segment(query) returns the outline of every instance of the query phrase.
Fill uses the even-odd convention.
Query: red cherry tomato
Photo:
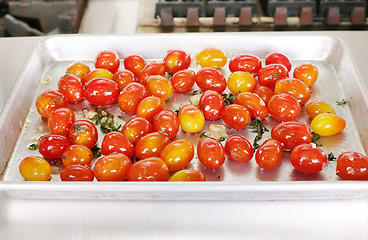
[[[115,51],[107,50],[103,51],[101,51],[97,54],[94,65],[95,65],[95,68],[99,68],[106,69],[113,73],[115,73],[118,69],[120,65],[120,59],[118,55]]]
[[[170,110],[163,110],[154,116],[152,124],[153,126],[153,131],[156,131],[161,132],[168,135],[169,138],[172,139],[176,136],[179,130],[179,120],[176,114]]]
[[[286,93],[280,93],[282,94],[273,95],[275,96],[271,97],[268,103],[268,110],[270,115],[274,118],[279,121],[292,121],[298,118],[301,112],[301,107],[297,100],[292,96]]]
[[[226,89],[227,85],[227,83],[225,77],[217,70],[213,68],[206,67],[201,69],[197,72],[197,74],[195,79],[198,86],[198,87],[205,91],[206,90],[213,90],[218,92],[221,93]]]
[[[165,146],[165,147],[161,152],[160,156],[162,160],[164,160],[167,165],[168,165],[169,171],[174,172],[172,171],[177,171],[186,167],[192,160],[194,156],[194,148],[192,144],[192,143],[187,140],[183,139],[179,139],[172,142]]]
[[[68,106],[68,102],[66,98],[62,93],[57,90],[50,90],[43,93],[37,98],[36,103],[36,108],[38,112],[41,116],[45,118],[49,118],[53,111],[54,111],[59,108],[63,108]]]
[[[271,131],[271,137],[283,143],[285,151],[286,150],[291,150],[296,146],[305,143],[311,143],[311,133],[309,127],[304,123],[293,121],[289,121],[291,122],[284,122],[280,123],[274,127]]]
[[[213,138],[209,137],[203,137],[205,138],[201,138],[197,146],[197,152],[198,158],[201,164],[205,167],[209,169],[216,169],[220,167],[224,164],[226,158],[225,155],[225,150],[223,146],[220,142]]]
[[[60,173],[60,177],[62,181],[93,181],[94,177],[94,173],[93,172],[88,166],[80,165],[72,165],[65,167]]]
[[[66,108],[59,108],[52,112],[52,113],[48,119],[48,126],[51,133],[56,134],[67,136],[69,131],[69,129],[75,120],[76,118],[74,113],[72,109]]]
[[[170,143],[170,138],[165,134],[157,132],[153,132],[146,135],[140,138],[136,144],[135,149],[135,155],[140,159],[142,159],[152,157],[159,157],[163,148]]]
[[[295,68],[293,73],[293,77],[302,81],[309,87],[313,85],[317,80],[318,76],[318,71],[317,67],[310,63],[303,63]]]
[[[248,125],[251,118],[251,115],[248,110],[244,107],[238,104],[232,104],[225,107],[222,112],[222,119],[227,126],[234,129],[242,129],[246,127]]]
[[[180,170],[172,175],[169,180],[170,181],[206,181],[205,175],[199,171],[198,170],[190,169],[182,169],[184,170]]]
[[[173,87],[176,92],[183,93],[190,91],[195,83],[196,74],[193,70],[187,69],[186,70],[182,70],[177,72],[172,76],[171,81]]]
[[[131,114],[135,114],[138,106],[141,101],[148,96],[148,91],[142,84],[135,82],[127,85],[120,93],[118,99],[118,105],[121,110],[126,113]]]
[[[34,156],[30,156],[23,159],[19,166],[19,171],[23,178],[27,181],[45,181],[49,180],[51,176],[52,170],[51,166],[48,161],[40,157]]]
[[[210,120],[215,120],[220,118],[222,113],[222,111],[225,106],[225,104],[223,98],[218,92],[211,90],[206,90],[201,96],[198,107],[203,113],[205,119]]]
[[[153,130],[152,124],[147,120],[145,118],[139,117],[133,117],[123,126],[122,133],[134,144],[136,144],[139,139],[147,134],[152,132]]]
[[[166,71],[171,74],[173,74],[181,70],[185,70],[189,67],[191,62],[191,58],[189,54],[182,50],[170,50],[163,59]]]
[[[267,55],[265,59],[265,63],[266,65],[273,64],[280,64],[284,65],[287,69],[289,72],[291,69],[291,63],[288,57],[285,55],[284,54],[275,52],[276,53],[271,53]]]
[[[159,98],[155,96],[151,96],[144,98],[139,104],[137,108],[137,116],[139,116],[145,118],[149,121],[152,122],[155,115],[160,112],[164,109],[164,105],[163,101]]]
[[[72,102],[78,102],[82,100],[83,100],[83,86],[82,82],[79,77],[75,76],[77,75],[69,74],[67,73],[59,79],[58,86],[58,90],[66,97],[67,101]]]
[[[82,83],[84,83],[84,79],[88,74],[90,71],[90,69],[85,63],[77,61],[75,62],[74,62],[70,65],[68,67],[66,71],[66,73],[73,74],[77,76],[81,79]]]
[[[93,169],[94,174],[97,180],[100,181],[123,181],[127,178],[127,173],[132,164],[131,159],[126,156],[125,154],[121,153],[115,153],[117,154],[112,154],[104,156],[97,160]]]
[[[39,145],[39,151],[42,156],[46,159],[50,160],[54,160],[61,159],[64,151],[72,144],[70,140],[66,137],[61,135],[50,134],[46,136],[45,136],[40,140]]]
[[[320,149],[315,146],[315,144],[311,143],[307,143],[305,144],[301,144],[297,146],[292,150],[291,154],[290,161],[293,166],[297,171],[307,174],[313,174],[322,171],[328,164],[328,158],[326,154]]]
[[[135,54],[127,56],[124,60],[124,68],[130,71],[136,76],[140,73],[145,66],[146,64],[146,62],[143,57],[139,55],[138,55]]]
[[[359,180],[363,181],[368,180],[368,158],[365,156],[357,152],[344,152],[339,156],[337,160],[336,173],[341,180]]]
[[[225,145],[225,152],[229,159],[234,161],[243,163],[244,162],[248,162],[252,159],[254,152],[252,144],[244,137],[239,135],[232,135],[226,140]]]
[[[153,76],[148,76],[146,79],[145,87],[146,87],[150,95],[152,95],[158,97],[163,101],[169,100],[173,95],[174,94],[174,90],[169,79],[163,76],[157,75],[151,75]]]
[[[136,79],[134,75],[131,71],[123,69],[124,70],[120,70],[115,73],[112,80],[116,82],[118,85],[120,91],[124,89],[129,83],[136,82]]]
[[[266,118],[268,115],[268,110],[266,105],[262,99],[257,95],[252,93],[247,92],[243,92],[243,93],[238,94],[235,99],[235,103],[244,106],[249,112],[254,119],[258,117],[262,119]]]
[[[231,72],[241,71],[248,72],[254,76],[258,76],[257,75],[262,66],[261,60],[257,57],[252,55],[238,55],[231,59],[229,63],[229,68]]]
[[[269,100],[274,94],[274,93],[270,88],[263,86],[259,86],[255,88],[254,93],[258,95],[265,103],[267,105],[269,101]]]
[[[294,97],[299,103],[299,104],[303,106],[310,98],[311,96],[311,91],[309,87],[303,82],[297,79],[284,79],[277,81],[275,85],[275,91],[274,89],[275,94],[286,93],[287,93]]]
[[[89,121],[85,120],[76,120],[72,125],[69,130],[69,134],[68,135],[70,140],[76,144],[81,145],[83,145],[91,149],[96,145],[98,138],[98,132],[94,124]]]
[[[260,85],[268,87],[272,89],[274,89],[275,85],[278,80],[284,79],[289,77],[289,72],[285,66],[280,64],[269,64],[271,65],[267,65],[260,69],[260,70],[258,74],[258,81]]]
[[[92,79],[99,78],[104,78],[112,80],[114,76],[115,75],[108,70],[106,69],[97,68],[99,69],[95,69],[89,72],[86,77],[82,80],[84,86],[87,82],[88,82],[92,80]]]
[[[65,149],[65,150],[62,155],[62,161],[64,165],[64,166],[77,165],[75,164],[89,166],[91,163],[93,159],[93,154],[91,150],[85,146],[79,145],[72,145]]]
[[[111,132],[110,132],[105,135],[101,144],[101,153],[104,155],[108,155],[114,153],[124,153],[127,157],[132,158],[135,152],[135,149],[133,143],[122,133],[113,131]]]
[[[111,105],[117,102],[119,95],[119,88],[116,82],[113,81],[113,80],[101,78],[96,78],[86,83],[84,91],[84,95],[87,101],[88,101],[92,104],[98,106],[102,106]]]
[[[149,158],[143,159],[136,162],[131,166],[127,174],[127,180],[130,181],[165,181],[168,179],[169,171],[167,164],[160,158],[158,157],[151,157]]]
[[[152,61],[146,65],[138,75],[138,82],[144,85],[145,85],[147,77],[150,76],[155,75],[159,75],[164,76],[166,71],[165,69],[165,65],[162,63],[158,63],[154,61]]]
[[[267,169],[273,169],[277,167],[280,163],[282,158],[284,147],[283,149],[283,144],[279,141],[275,139],[268,139],[259,147],[255,155],[255,159],[260,168]]]

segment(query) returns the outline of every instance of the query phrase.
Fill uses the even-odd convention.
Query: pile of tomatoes
[[[50,133],[39,140],[38,149],[41,156],[31,156],[24,159],[19,166],[20,174],[27,180],[49,180],[52,175],[51,161],[62,161],[60,176],[62,181],[146,181],[206,181],[205,175],[200,171],[186,168],[197,156],[199,161],[206,169],[216,169],[221,167],[226,159],[242,163],[249,162],[253,157],[260,168],[267,170],[277,168],[285,151],[291,151],[290,163],[296,170],[306,174],[312,174],[322,171],[328,164],[328,157],[312,140],[312,136],[332,136],[344,130],[346,124],[344,119],[336,115],[334,109],[327,103],[320,101],[310,101],[312,93],[311,88],[318,80],[318,70],[312,63],[304,63],[296,66],[291,76],[291,63],[288,57],[281,53],[271,53],[265,59],[265,64],[256,56],[244,54],[236,56],[229,60],[223,51],[213,48],[208,48],[200,52],[194,59],[184,50],[169,50],[162,61],[148,61],[139,55],[130,55],[121,60],[116,52],[109,50],[99,52],[96,57],[92,71],[84,62],[74,62],[65,70],[65,74],[58,80],[58,89],[46,91],[36,99],[36,108],[41,117],[48,123]],[[76,119],[75,112],[67,105],[87,101],[98,109],[114,105],[122,112],[129,115],[130,119],[121,126],[112,129],[102,136],[93,122],[85,119]],[[338,157],[336,172],[340,179],[355,180],[368,180],[368,158],[356,152],[345,152]],[[279,122],[271,129],[271,138],[267,139],[258,147],[237,132],[258,121],[257,130],[265,131],[261,121],[271,117]],[[212,121],[221,119],[225,126],[233,131],[231,134],[225,133],[227,139],[217,139],[202,133],[206,121]],[[175,94],[187,94],[189,98],[194,87],[199,87],[198,100],[182,106],[177,110],[164,108]],[[188,140],[176,137],[179,131],[201,137],[196,147]],[[297,120],[302,111],[306,111],[311,119],[311,127]],[[102,157],[94,158],[92,151],[98,142],[99,138],[103,140],[100,146]],[[231,73],[227,80],[221,71],[227,65]],[[201,68],[196,72],[191,69],[191,64],[198,64]]]

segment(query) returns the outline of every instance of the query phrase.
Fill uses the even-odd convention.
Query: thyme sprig
[[[222,94],[221,94],[224,100],[225,104],[225,106],[230,105],[235,103],[235,100],[236,96],[230,93],[228,94],[224,93]]]
[[[269,131],[265,126],[264,128],[262,120],[260,117],[258,117],[254,120],[248,125],[248,129],[252,129],[251,133],[257,133],[257,134],[253,142],[253,148],[255,149],[257,149],[261,146],[257,143],[262,139],[264,133],[266,132],[270,132]]]
[[[321,142],[319,141],[320,137],[317,133],[313,132],[311,132],[311,141],[316,144],[317,147],[319,147],[323,146]]]
[[[96,113],[93,117],[89,118],[96,126],[100,124],[100,128],[103,133],[107,133],[113,131],[121,131],[123,126],[121,124],[117,125],[115,120],[114,119],[114,115],[109,112],[106,108],[99,108],[95,107],[94,110]],[[90,111],[89,109],[85,108],[81,110],[85,113],[86,111]]]

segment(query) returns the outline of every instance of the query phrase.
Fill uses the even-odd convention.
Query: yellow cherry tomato
[[[314,118],[318,115],[322,113],[331,113],[335,114],[335,111],[332,106],[327,103],[323,101],[312,101],[314,102],[310,102],[306,107],[306,112],[310,118]]]
[[[218,49],[214,48],[207,48],[203,50],[202,50],[196,57],[198,64],[202,66],[203,67],[210,67],[215,69],[219,69],[223,67],[226,64],[227,60],[225,53]]]
[[[180,125],[183,130],[184,131],[188,133],[196,133],[200,132],[203,128],[205,121],[204,115],[203,114],[201,110],[197,107],[194,105],[190,104],[182,107],[179,112],[179,121]]]
[[[184,169],[177,172],[170,177],[169,181],[206,181],[204,174],[197,170],[191,169]]]
[[[343,131],[346,126],[346,123],[344,119],[334,114],[330,113],[322,113],[313,118],[313,119],[311,123],[311,127],[314,132],[321,136],[331,136]]]
[[[248,72],[240,71],[236,71],[238,72],[233,72],[229,77],[227,83],[229,89],[232,93],[236,95],[242,92],[253,92],[257,85],[257,82],[255,78]]]
[[[44,159],[40,157],[35,156],[31,156],[24,159],[23,159],[19,166],[19,169],[20,173],[26,181],[46,181],[50,179],[52,171],[50,164]]]

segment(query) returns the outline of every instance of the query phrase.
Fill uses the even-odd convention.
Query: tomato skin
[[[136,77],[140,73],[145,66],[147,64],[145,60],[142,56],[134,54],[127,56],[124,60],[124,67],[125,69],[131,71]]]
[[[124,153],[127,157],[132,158],[135,152],[135,148],[133,144],[123,133],[113,131],[111,132],[110,132],[105,135],[101,144],[101,152],[103,155],[107,155],[115,153]]]
[[[282,158],[284,148],[282,143],[279,141],[275,139],[268,139],[259,147],[255,155],[255,159],[260,168],[267,169],[273,169],[277,167],[280,163]]]
[[[67,69],[66,68],[66,73],[74,74],[74,75],[78,76],[81,80],[83,83],[84,78],[87,76],[90,71],[90,69],[85,63],[78,61],[76,61],[69,65]]]
[[[258,57],[251,55],[238,55],[231,59],[229,63],[229,69],[232,73],[233,72],[239,71],[248,72],[254,76],[257,76],[260,69],[261,69],[262,65],[261,61]]]
[[[301,112],[301,107],[297,100],[292,96],[286,93],[282,93],[272,96],[270,99],[267,106],[269,113],[272,117],[279,121],[292,121],[298,118]]]
[[[190,55],[186,52],[182,50],[169,50],[163,60],[165,67],[166,71],[171,74],[173,74],[181,70],[185,70],[186,69],[190,66],[191,60],[191,59]]]
[[[162,63],[158,63],[154,61],[153,61],[149,63],[145,65],[145,66],[142,70],[138,75],[138,82],[144,85],[145,85],[147,77],[151,76],[152,75],[159,75],[164,76],[166,71],[165,69],[165,65]]]
[[[297,79],[283,79],[278,81],[277,80],[275,87],[275,91],[274,89],[275,94],[286,93],[290,94],[292,96],[296,99],[298,100],[299,104],[303,106],[310,98],[311,96],[311,92],[310,88],[301,81]]]
[[[199,88],[205,91],[208,90],[213,90],[218,92],[221,93],[226,89],[227,85],[225,77],[217,70],[213,68],[206,67],[199,70],[196,75],[195,81]]]
[[[243,163],[248,162],[252,159],[254,152],[252,144],[244,137],[239,135],[232,135],[226,140],[225,145],[225,150],[226,154],[230,160],[237,162]]]
[[[153,131],[161,131],[166,134],[167,134],[170,139],[174,139],[177,134],[178,133],[180,124],[179,125],[179,120],[176,114],[170,110],[163,110],[154,116],[152,124],[153,128]]]
[[[94,124],[87,120],[76,120],[69,129],[69,133],[68,135],[70,140],[76,144],[81,145],[83,145],[91,149],[96,145],[98,138],[98,132]]]
[[[160,158],[158,157],[151,157],[149,158],[143,159],[136,162],[131,166],[127,174],[127,180],[130,181],[165,181],[168,179],[169,171],[167,164]]]
[[[62,181],[93,181],[94,179],[94,174],[92,170],[87,166],[81,165],[71,165],[62,169],[62,170],[60,173],[60,177]]]
[[[205,119],[210,120],[215,120],[220,118],[222,113],[222,111],[225,106],[225,104],[223,98],[218,92],[211,90],[206,90],[201,96],[198,107],[203,113]]]
[[[198,170],[190,169],[184,169],[178,171],[171,176],[169,180],[170,182],[181,181],[206,181],[205,175],[199,171]]]
[[[179,112],[179,122],[182,129],[184,131],[188,133],[196,133],[200,132],[203,128],[204,127],[205,119],[203,114],[201,110],[200,109],[194,105],[190,104],[182,107]]]
[[[78,102],[82,100],[83,100],[83,85],[80,79],[80,78],[75,75],[71,74],[66,74],[60,78],[58,84],[58,89],[66,98],[68,102]]]
[[[110,50],[106,50],[104,51],[100,51],[97,55],[94,62],[95,68],[99,68],[106,69],[113,73],[115,73],[118,69],[120,65],[120,59],[118,55],[115,51]]]
[[[327,103],[323,101],[313,101],[309,103],[308,104],[306,107],[306,112],[310,118],[314,118],[318,115],[322,113],[330,113],[335,114],[335,111],[332,106],[331,106]]]
[[[259,73],[258,74],[258,81],[260,85],[268,87],[272,89],[274,89],[275,85],[277,81],[282,79],[289,78],[289,72],[285,66],[280,64],[269,64],[271,65],[267,65],[260,69]]]
[[[57,134],[67,136],[69,131],[69,129],[75,120],[76,118],[74,112],[69,108],[59,108],[52,112],[52,113],[48,119],[48,127],[51,133],[53,134]]]
[[[151,75],[146,78],[146,83],[145,85],[150,95],[152,95],[158,97],[163,101],[165,101],[169,99],[173,96],[174,92],[174,90],[169,79],[163,76],[159,75]]]
[[[280,64],[284,65],[287,69],[289,71],[290,71],[292,66],[289,58],[285,55],[281,53],[275,52],[267,55],[265,59],[265,63],[266,65],[273,64]]]
[[[133,82],[135,83],[129,83],[120,93],[118,99],[118,105],[121,110],[126,113],[131,114],[135,114],[138,106],[141,101],[148,96],[148,92],[146,88],[141,84],[137,82]]]
[[[113,80],[101,78],[97,78],[88,82],[85,86],[84,93],[85,99],[91,103],[92,104],[98,106],[104,106],[111,105],[117,102],[119,95],[119,88],[116,82],[113,81]]]
[[[251,118],[251,115],[247,109],[241,105],[237,104],[232,104],[225,107],[222,112],[222,119],[225,124],[231,128],[239,130],[244,128],[248,125]]]
[[[318,71],[317,67],[310,63],[303,63],[295,68],[293,73],[293,77],[302,81],[309,87],[311,86],[317,81],[318,77]]]
[[[231,74],[228,79],[227,84],[228,87],[231,92],[235,95],[236,95],[243,92],[253,92],[257,85],[257,82],[255,78],[249,72],[237,71]]]
[[[168,166],[170,172],[177,171],[182,169],[186,167],[192,160],[194,156],[194,148],[192,144],[192,143],[187,140],[183,139],[179,139],[172,142],[167,145],[163,149],[160,154],[161,159],[165,161],[165,162]]]
[[[265,104],[269,104],[268,103],[270,99],[274,94],[273,90],[270,89],[270,88],[263,86],[257,86],[254,91],[253,93],[257,94],[265,103]]]
[[[47,181],[50,179],[52,171],[51,166],[48,161],[40,157],[34,156],[30,156],[23,159],[19,166],[19,171],[23,178],[27,181]]]
[[[131,159],[126,156],[125,154],[121,153],[114,153],[116,154],[112,154],[104,156],[97,160],[93,169],[94,174],[97,180],[100,181],[124,181],[127,177],[127,173],[129,169],[132,165]]]
[[[313,174],[322,171],[328,164],[328,158],[326,154],[320,149],[315,146],[315,144],[311,143],[307,143],[305,144],[301,144],[297,146],[292,150],[291,154],[290,161],[293,166],[297,171],[307,174]]]
[[[312,130],[316,133],[321,136],[331,136],[336,134],[339,133],[345,129],[346,125],[346,121],[342,118],[334,114],[330,113],[322,113],[312,119],[311,126]]]
[[[151,157],[159,157],[161,153],[162,149],[164,149],[164,147],[170,143],[170,138],[165,134],[157,132],[152,132],[140,138],[136,144],[135,149],[135,154],[139,159],[143,159]]]
[[[291,150],[296,146],[305,143],[311,143],[311,133],[309,127],[304,123],[294,121],[290,121],[288,122],[284,122],[280,123],[274,127],[271,131],[271,137],[279,141],[284,145],[284,149],[287,150]]]
[[[257,95],[253,93],[245,92],[238,94],[235,99],[235,103],[243,106],[248,110],[251,115],[252,118],[254,119],[258,117],[262,119],[266,118],[268,115],[268,110],[266,105],[262,99]]]
[[[175,91],[179,93],[185,93],[191,90],[193,86],[195,83],[196,74],[193,70],[189,69],[184,70],[178,71],[172,76],[171,81],[171,83]]]
[[[201,138],[197,146],[197,152],[198,158],[201,164],[205,167],[209,169],[216,169],[220,167],[224,164],[226,158],[225,155],[225,150],[223,146],[220,142],[215,139],[211,137],[205,137]]]
[[[146,119],[141,117],[133,117],[123,126],[122,133],[134,144],[136,144],[140,138],[153,131],[153,127],[151,123]]]
[[[62,161],[64,165],[64,166],[77,165],[75,164],[89,166],[91,163],[93,159],[93,154],[91,150],[85,146],[79,145],[71,145],[67,148],[66,148],[62,155]]]
[[[196,56],[197,63],[198,62],[201,67],[210,67],[215,69],[219,69],[223,67],[226,63],[227,62],[227,58],[224,52],[218,49],[214,48],[207,48],[203,50]]]
[[[54,160],[61,159],[64,151],[69,147],[72,143],[68,138],[62,135],[61,135],[50,134],[45,136],[40,140],[39,145],[39,151],[42,156],[46,159],[49,160]]]
[[[341,180],[359,180],[363,181],[368,180],[368,158],[365,156],[357,152],[344,152],[338,157],[337,162],[336,169],[336,173]]]
[[[149,121],[152,122],[155,115],[160,112],[164,109],[164,105],[163,101],[159,98],[155,96],[151,96],[144,98],[139,104],[137,108],[137,116],[139,116],[145,118]]]
[[[68,106],[68,102],[66,98],[62,93],[57,90],[50,90],[43,93],[37,98],[36,103],[36,108],[38,112],[41,116],[45,118],[49,118],[53,111],[54,111],[59,108],[63,108]]]
[[[84,85],[88,82],[96,78],[104,78],[112,80],[114,76],[114,74],[110,72],[110,71],[106,69],[102,69],[98,68],[99,69],[95,69],[89,72],[86,77],[82,80],[83,85]]]
[[[115,73],[112,80],[114,81],[118,84],[119,90],[120,91],[124,89],[129,83],[136,82],[136,79],[134,75],[131,71],[123,69],[124,70],[120,70]]]

